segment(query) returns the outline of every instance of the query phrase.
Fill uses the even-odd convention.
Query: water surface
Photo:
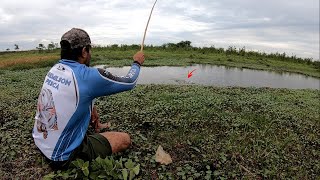
[[[281,73],[277,72],[256,70],[236,68],[232,68],[223,66],[205,65],[192,65],[194,66],[180,67],[163,66],[153,67],[142,67],[138,82],[138,84],[191,84],[226,87],[227,86],[250,87],[263,87],[278,88],[301,89],[320,89],[320,79],[294,73]],[[129,66],[119,68],[102,66],[95,66],[97,67],[106,69],[112,73],[112,74],[121,76],[126,75],[130,68]],[[191,78],[187,78],[188,71],[191,71],[195,69]]]

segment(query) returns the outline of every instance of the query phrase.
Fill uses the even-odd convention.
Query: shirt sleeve
[[[134,62],[126,76],[116,76],[107,71],[108,70],[97,68],[99,69],[93,69],[91,73],[90,74],[90,79],[88,82],[90,90],[89,91],[90,95],[94,98],[113,94],[133,89],[135,87],[140,71],[140,66],[139,64]]]

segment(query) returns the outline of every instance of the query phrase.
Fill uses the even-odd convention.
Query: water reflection
[[[161,66],[155,67],[142,67],[140,76],[137,84],[194,84],[216,86],[221,86],[260,87],[282,88],[299,89],[320,89],[320,79],[292,73],[284,73],[269,71],[254,70],[242,68],[233,68],[222,66],[217,66],[201,64],[192,66],[182,67]],[[125,75],[129,71],[130,67],[123,67],[119,68],[102,66],[95,66],[97,67],[106,69],[112,73],[118,75]],[[193,69],[197,70],[193,72],[193,76],[189,79],[187,77],[188,71],[192,71]]]

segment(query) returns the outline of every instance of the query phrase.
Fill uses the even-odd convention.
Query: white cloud
[[[212,45],[226,47],[233,45],[240,47],[244,46],[250,49],[269,52],[287,52],[287,54],[296,54],[303,57],[312,57],[319,60],[319,0],[308,0],[304,1],[296,0],[289,1],[285,0],[271,0],[267,1],[247,0],[222,0],[218,1],[206,0],[169,0],[163,1],[159,0],[154,10],[146,40],[146,44],[159,44],[169,42],[178,42],[182,40],[191,40],[195,46],[208,46]],[[26,1],[20,0],[2,0],[0,10],[0,50],[4,50],[8,47],[12,49],[14,43],[21,44],[21,49],[28,49],[35,48],[39,43],[52,42],[58,42],[62,34],[73,27],[79,27],[87,30],[94,44],[139,44],[142,39],[144,29],[154,0],[137,0],[133,1],[123,0],[112,1],[98,0],[71,0],[67,1],[59,0],[30,0]]]

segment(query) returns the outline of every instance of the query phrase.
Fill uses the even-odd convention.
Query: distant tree
[[[42,43],[37,46],[39,47],[35,47],[40,51],[41,51],[45,49],[44,43],[43,45]]]
[[[139,49],[140,47],[140,45],[134,44],[133,44],[128,47],[131,49]],[[145,45],[145,47],[146,47],[146,46]]]
[[[45,49],[45,48],[44,44],[39,44],[39,48]]]
[[[182,41],[176,44],[178,45],[175,45],[179,48],[188,48],[193,47],[191,45],[191,41]]]
[[[112,44],[111,47],[113,49],[115,49],[119,47],[118,44]]]
[[[10,51],[10,48],[7,48],[6,51]]]
[[[162,45],[161,48],[164,49],[168,48],[169,49],[184,48],[192,48],[191,43],[191,41],[182,41],[176,44],[174,43],[167,43]]]
[[[127,50],[128,49],[128,45],[124,44],[121,44],[120,48],[122,49],[120,50]]]
[[[14,44],[15,48],[15,50],[19,50],[19,46],[16,44]]]
[[[173,48],[177,47],[176,44],[172,43],[167,43],[166,46],[168,48]]]
[[[55,49],[55,45],[54,42],[52,42],[48,44],[47,48],[48,50],[52,50]]]
[[[91,44],[92,48],[102,48],[102,46],[97,44]]]

